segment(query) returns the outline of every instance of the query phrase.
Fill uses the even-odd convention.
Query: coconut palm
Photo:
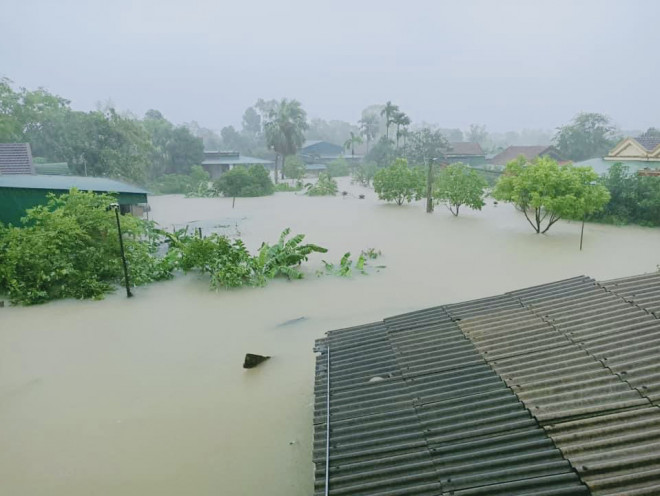
[[[375,138],[377,134],[379,126],[379,120],[377,115],[373,114],[366,114],[359,122],[360,127],[361,135],[365,138],[367,147],[367,154],[369,151],[369,147],[371,140]]]
[[[350,138],[346,140],[344,144],[344,148],[348,150],[349,148],[351,151],[351,155],[353,159],[354,157],[354,146],[357,144],[362,144],[363,142],[362,138],[357,134],[351,131],[350,134]]]
[[[392,118],[392,122],[396,125],[396,147],[398,150],[399,143],[399,139],[402,134],[401,132],[401,128],[405,129],[411,122],[410,118],[403,112],[398,111],[394,114]]]
[[[283,98],[270,111],[266,122],[264,126],[266,137],[267,145],[277,153],[283,165],[287,156],[294,155],[302,145],[304,141],[304,131],[308,129],[308,125],[306,121],[306,113],[298,100],[288,100]],[[278,161],[276,156],[275,167],[275,182],[278,183]]]
[[[393,122],[394,115],[399,111],[399,107],[391,103],[389,100],[385,105],[381,112],[381,116],[385,116],[386,120],[386,137],[389,141],[389,127]]]

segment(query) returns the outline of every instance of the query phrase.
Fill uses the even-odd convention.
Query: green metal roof
[[[6,188],[15,189],[34,189],[67,191],[73,188],[83,191],[106,192],[110,192],[134,194],[148,194],[148,191],[138,187],[108,178],[92,177],[70,176],[16,174],[18,175],[6,175],[0,176],[0,189]]]

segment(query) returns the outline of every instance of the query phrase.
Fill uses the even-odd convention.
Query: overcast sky
[[[447,127],[466,128],[471,123],[483,123],[492,131],[528,128],[552,128],[565,123],[581,110],[606,113],[623,129],[660,126],[659,0],[516,0],[406,1],[372,0],[231,0],[103,0],[0,0],[0,74],[29,89],[41,86],[71,100],[74,108],[88,111],[109,98],[118,108],[141,114],[153,107],[178,124],[194,120],[215,130],[229,124],[240,125],[242,112],[259,98],[297,98],[312,117],[357,121],[364,106],[392,100],[415,121],[428,121]]]

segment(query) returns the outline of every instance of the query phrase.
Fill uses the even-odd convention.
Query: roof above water
[[[660,136],[652,134],[646,134],[646,133],[634,138],[635,140],[647,150],[652,152],[660,143]]]
[[[531,146],[510,146],[489,160],[491,163],[497,165],[504,165],[522,155],[526,159],[531,160],[539,156],[548,154],[552,156],[557,155],[556,151],[553,146],[539,145],[535,145]]]
[[[448,156],[457,155],[480,156],[485,156],[485,154],[479,143],[473,142],[451,142],[450,145],[450,149],[447,153]]]
[[[202,165],[241,165],[272,164],[272,161],[253,157],[245,156],[241,156],[237,155],[228,155],[222,156],[222,155],[210,158],[206,158],[202,163]]]
[[[51,190],[67,191],[73,188],[83,191],[108,192],[142,194],[149,194],[146,190],[120,181],[107,178],[97,177],[70,176],[48,175],[8,175],[6,176],[0,176],[0,188],[40,189]]]
[[[0,143],[0,175],[27,174],[34,174],[34,168],[30,145],[27,143]]]
[[[660,430],[660,272],[599,283],[584,276],[472,301],[426,309],[358,327],[329,332],[326,339],[319,341],[315,393],[315,453],[317,490],[324,488],[328,375],[328,360],[330,365],[330,489],[345,494],[487,495],[588,494],[587,486],[594,496],[620,494],[660,494],[660,436],[650,434]]]

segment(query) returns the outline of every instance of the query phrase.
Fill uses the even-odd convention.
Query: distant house
[[[309,164],[314,163],[328,163],[339,158],[344,156],[344,147],[325,141],[306,141],[301,148],[299,152],[300,157],[304,162]]]
[[[35,174],[35,170],[30,145],[27,143],[0,143],[0,175],[29,174]]]
[[[489,160],[490,165],[505,166],[506,164],[522,155],[524,157],[528,160],[532,160],[538,157],[542,157],[547,156],[559,162],[563,162],[563,159],[556,148],[552,146],[540,145],[536,145],[532,146],[510,146]]]
[[[274,166],[272,161],[246,156],[241,156],[239,152],[227,151],[204,151],[204,160],[201,165],[210,175],[212,179],[216,179],[225,172],[230,170],[237,165],[244,166],[262,165],[267,168]]]
[[[628,160],[652,162],[657,162],[660,167],[660,135],[650,134],[646,133],[634,138],[632,137],[625,138],[614,147],[603,160],[618,162],[624,160]]]
[[[450,145],[450,149],[445,155],[445,162],[450,164],[459,162],[473,166],[485,165],[486,161],[485,154],[479,143],[473,142],[452,142]]]
[[[607,173],[612,165],[616,163],[620,163],[627,167],[631,172],[637,172],[641,175],[656,176],[660,175],[660,136],[646,133],[637,137],[629,137],[622,140],[603,158],[595,158],[575,163],[576,166],[591,166],[597,173],[602,174]]]
[[[40,205],[47,204],[49,193],[60,194],[67,193],[70,189],[75,188],[81,191],[92,191],[96,193],[116,193],[122,213],[131,213],[135,215],[142,215],[146,208],[148,191],[116,180],[106,178],[48,175],[14,174],[0,176],[0,223],[17,225],[28,209]]]

